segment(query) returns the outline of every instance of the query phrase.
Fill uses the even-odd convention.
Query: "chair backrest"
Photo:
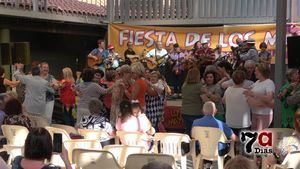
[[[190,142],[190,138],[188,135],[179,133],[156,133],[154,136],[155,146],[154,144],[154,149],[155,153],[159,153],[158,148],[161,152],[160,153],[165,154],[173,155],[175,158],[178,157],[182,156],[181,149],[181,143],[183,142],[188,143]],[[157,143],[160,142],[160,144]]]
[[[52,154],[51,158],[50,163],[58,167],[62,168],[66,168],[65,164],[60,155],[58,154]]]
[[[121,168],[118,164],[112,153],[108,152],[109,151],[97,150],[92,150],[78,149],[74,149],[73,152],[73,157],[72,155],[73,160],[72,160],[75,164],[77,168],[88,169],[97,169],[101,168],[110,169],[119,169]]]
[[[100,141],[94,140],[78,139],[74,139],[76,140],[68,140],[64,142],[64,145],[67,150],[68,150],[68,154],[70,162],[72,163],[72,153],[74,149],[86,149],[101,150],[102,148]]]
[[[3,133],[3,134],[6,138],[9,145],[20,146],[24,146],[25,142],[25,140],[29,132],[27,128],[23,126],[15,125],[3,125],[1,126]]]
[[[120,140],[123,145],[136,145],[145,146],[145,143],[148,139],[149,141],[149,136],[146,134],[145,134],[138,132],[130,132],[118,131],[116,132],[117,138],[118,136]]]
[[[300,167],[300,151],[295,151],[293,152],[292,152],[287,155],[282,163],[282,165],[287,166],[285,167],[290,168],[299,169]]]
[[[47,121],[48,120],[42,117],[30,114],[26,114],[26,116],[30,119],[32,127],[42,127],[49,126],[49,122]]]
[[[204,159],[209,160],[213,160],[211,161],[217,160],[218,156],[218,144],[219,142],[223,142],[223,143],[227,141],[227,139],[223,132],[219,129],[218,128],[206,127],[193,127],[192,130],[192,138],[199,141],[200,143],[201,154]]]
[[[52,124],[49,126],[62,129],[64,129],[68,134],[73,133],[74,134],[78,134],[78,132],[74,127],[66,125],[60,124]]]
[[[273,135],[272,143],[273,141],[272,145],[276,148],[278,147],[280,141],[285,137],[291,136],[293,134],[294,130],[289,128],[270,128],[262,130],[264,131],[268,131],[272,132],[272,137]]]
[[[142,153],[146,153],[148,151],[142,146],[136,146],[118,145],[108,145],[103,148],[103,150],[105,150],[111,152],[114,156],[118,162],[121,167],[125,167],[126,161],[128,156],[132,154]]]
[[[78,133],[86,139],[96,140],[100,140],[109,138],[110,136],[106,131],[102,130],[98,130],[82,129],[78,129]]]
[[[125,168],[128,169],[141,169],[142,167],[150,162],[155,161],[164,162],[162,163],[168,164],[174,168],[172,169],[176,168],[176,165],[174,157],[170,155],[162,154],[132,154],[128,156]]]
[[[62,138],[63,142],[68,141],[66,140],[71,140],[71,139],[68,133],[63,129],[52,127],[46,126],[48,127],[45,127],[48,131],[50,134],[53,140],[53,134],[56,133],[60,133],[62,134]]]

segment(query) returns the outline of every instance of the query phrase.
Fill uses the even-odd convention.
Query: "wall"
[[[78,69],[82,69],[85,64],[86,56],[90,50],[96,47],[96,42],[99,37],[78,35],[72,35],[56,33],[38,32],[33,31],[29,31],[11,30],[11,41],[14,42],[26,42],[24,41],[30,42],[30,48],[32,60],[47,61],[50,67],[50,73],[57,77],[61,77],[61,69],[67,66],[72,68],[73,71],[76,71]],[[77,64],[76,59],[79,59]]]

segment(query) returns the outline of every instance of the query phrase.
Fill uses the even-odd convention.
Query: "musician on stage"
[[[256,48],[255,47],[255,40],[253,39],[248,39],[246,42],[246,48],[247,52],[243,53],[242,53],[239,55],[241,60],[245,61],[250,60],[254,60],[252,61],[258,62],[258,52]]]
[[[174,90],[174,94],[173,96],[174,98],[178,98],[181,94],[181,87],[183,83],[184,77],[184,67],[183,62],[185,55],[181,50],[178,44],[177,43],[173,45],[173,49],[170,52],[170,57],[168,60],[169,65],[171,66],[173,83]]]
[[[204,73],[206,66],[211,65],[214,63],[215,57],[213,49],[208,47],[208,42],[203,42],[202,45],[202,47],[196,51],[194,57],[199,61],[200,65],[200,68],[201,78]]]
[[[158,43],[157,41],[155,45],[156,47],[156,48],[149,51],[146,55],[146,57],[156,57],[157,62],[159,60],[164,60],[168,59],[168,54],[167,50],[162,48],[162,42],[158,41]],[[166,67],[165,63],[162,63],[162,65],[158,65],[159,71],[161,74],[162,75],[165,77],[166,73]]]
[[[222,50],[222,45],[218,44],[214,50],[215,60],[217,60],[223,57],[224,55],[225,57],[225,54]]]
[[[259,59],[259,61],[260,63],[270,65],[271,63],[271,56],[272,58],[271,54],[267,49],[267,44],[264,42],[262,42],[259,46],[259,47],[261,50],[258,55]]]
[[[128,42],[127,45],[127,49],[124,53],[125,60],[125,64],[130,65],[131,65],[131,61],[129,57],[127,56],[130,55],[136,55],[136,53],[133,49],[133,43],[132,42]]]
[[[105,61],[105,65],[106,69],[115,69],[119,67],[119,62],[120,58],[118,53],[114,51],[115,47],[111,44],[109,45],[108,46],[108,56]]]
[[[98,46],[99,47],[94,49],[89,53],[88,58],[89,59],[91,59],[95,61],[95,62],[100,61],[94,66],[99,66],[103,71],[104,69],[104,65],[102,61],[103,60],[107,58],[108,56],[108,52],[109,54],[108,50],[105,49],[105,41],[101,39],[100,38],[97,42]],[[87,65],[91,67],[93,65]]]

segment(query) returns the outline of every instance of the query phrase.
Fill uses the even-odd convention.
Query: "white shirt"
[[[251,116],[250,107],[244,94],[242,93],[247,89],[235,87],[228,87],[224,94],[225,101],[226,107],[226,123],[229,127],[234,128],[246,128],[251,126]]]
[[[158,50],[156,48],[151,50],[147,53],[146,57],[157,56],[162,56],[166,55],[165,58],[169,57],[167,56],[168,52],[164,49]]]
[[[261,82],[258,80],[250,87],[252,88],[251,91],[254,91],[252,92],[262,94],[266,95],[271,92],[274,94],[275,92],[275,86],[273,81],[269,79],[267,79]],[[258,107],[254,107],[253,106],[252,111],[255,114],[266,115],[273,114],[273,110],[271,108],[267,107],[262,107],[256,108]]]

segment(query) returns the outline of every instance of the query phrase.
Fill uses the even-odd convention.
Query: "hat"
[[[173,44],[174,49],[175,48],[178,48],[180,46],[178,45],[180,44],[177,43]]]
[[[205,42],[201,42],[202,46],[204,44],[208,44],[210,42],[206,41]]]
[[[250,44],[254,44],[255,42],[255,40],[251,38],[250,37],[247,41],[246,39],[246,43]]]
[[[112,49],[116,48],[111,44],[109,44],[108,47],[109,50]]]

